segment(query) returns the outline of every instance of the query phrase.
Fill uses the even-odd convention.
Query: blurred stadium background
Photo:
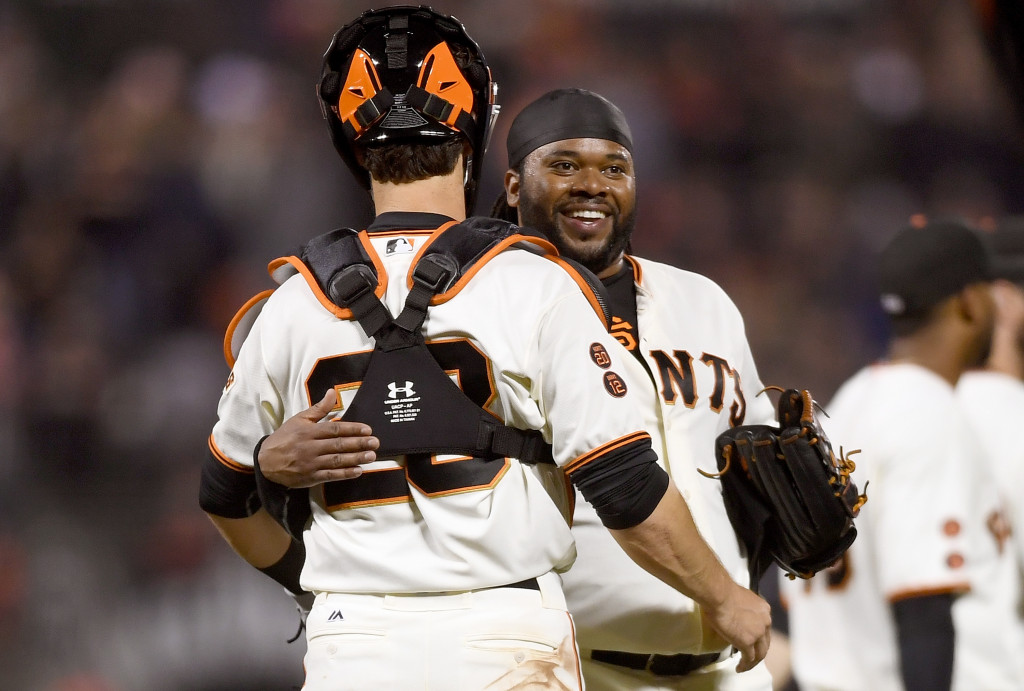
[[[370,219],[370,207],[333,151],[313,93],[321,55],[335,29],[374,3],[335,0],[0,0],[0,689],[55,691],[234,691],[298,687],[304,643],[285,644],[297,625],[290,602],[277,587],[228,552],[196,505],[197,470],[227,370],[221,352],[221,334],[236,307],[270,283],[264,266],[317,233]],[[705,273],[723,285],[741,307],[764,382],[810,388],[823,402],[858,365],[880,355],[885,327],[872,299],[871,252],[913,213],[960,215],[983,224],[1024,210],[1024,146],[1013,94],[1004,77],[1014,66],[994,60],[985,39],[998,35],[985,20],[1002,0],[512,0],[506,2],[439,0],[432,6],[462,18],[492,63],[504,108],[486,162],[478,212],[485,213],[500,189],[506,129],[520,106],[552,87],[582,86],[605,94],[624,109],[635,131],[640,197],[636,253]]]

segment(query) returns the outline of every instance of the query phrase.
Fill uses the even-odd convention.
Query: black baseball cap
[[[992,261],[993,277],[1007,280],[1019,284],[1024,284],[1024,216],[1011,216],[1000,221],[994,231],[987,236],[988,243],[991,253]]]
[[[941,220],[913,222],[899,231],[882,250],[879,258],[878,277],[881,307],[889,315],[895,317],[923,315],[933,306],[971,284],[992,280],[993,276],[989,254],[980,233],[960,219],[939,219]]]

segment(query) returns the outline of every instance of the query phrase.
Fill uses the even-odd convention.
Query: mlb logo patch
[[[400,253],[410,253],[414,251],[414,249],[411,241],[402,237],[401,237],[388,240],[385,251],[387,256]]]

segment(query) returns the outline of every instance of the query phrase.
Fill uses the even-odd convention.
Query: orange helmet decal
[[[473,89],[456,63],[448,44],[442,41],[431,50],[423,61],[416,84],[427,92],[438,96],[454,106],[445,121],[449,126],[454,126],[460,112],[473,113]]]
[[[341,90],[337,106],[337,113],[340,120],[350,124],[358,135],[366,127],[354,116],[357,109],[381,91],[381,83],[373,63],[369,55],[363,49],[356,49],[353,55],[345,82]]]
[[[485,151],[499,107],[495,102],[497,87],[481,50],[457,18],[436,12],[424,4],[368,10],[336,32],[324,56],[316,92],[336,150],[363,188],[370,190],[370,175],[361,162],[360,152],[370,147],[404,143],[434,143],[460,136],[469,146],[464,184],[468,209],[472,207],[481,172],[480,162]]]

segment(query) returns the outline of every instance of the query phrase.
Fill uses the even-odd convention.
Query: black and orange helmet
[[[495,102],[497,87],[479,47],[456,18],[440,14],[426,6],[399,6],[367,11],[337,32],[326,52],[318,88],[322,112],[327,121],[335,148],[363,186],[369,188],[369,173],[358,164],[356,149],[391,142],[424,142],[459,136],[469,142],[472,154],[467,162],[466,187],[467,210],[471,212],[484,154],[499,107]]]

